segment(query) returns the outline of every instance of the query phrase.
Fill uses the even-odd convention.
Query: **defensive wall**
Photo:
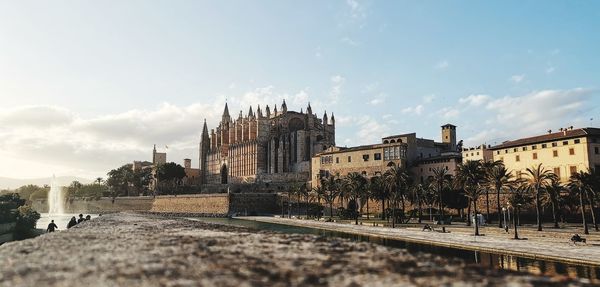
[[[92,199],[70,199],[65,202],[65,213],[107,213],[123,211],[136,211],[166,213],[193,213],[216,216],[223,216],[235,214],[242,214],[255,215],[276,213],[278,209],[277,204],[277,194],[273,193],[241,193],[237,194],[231,193],[223,193],[219,194],[207,194],[166,196],[118,197],[114,199],[105,197],[96,200]],[[48,204],[47,200],[36,200],[32,202],[33,208],[39,212],[44,213],[48,212]]]

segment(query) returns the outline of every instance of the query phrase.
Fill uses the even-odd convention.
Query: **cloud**
[[[459,98],[459,103],[462,104],[466,104],[470,106],[480,106],[486,103],[486,102],[490,100],[490,96],[482,94],[479,94],[475,95],[470,95],[466,97]]]
[[[369,104],[375,106],[375,105],[379,105],[385,102],[386,98],[387,98],[387,94],[383,93],[380,93],[373,97],[372,97],[368,103]]]
[[[330,78],[332,86],[329,93],[329,99],[331,104],[336,104],[338,101],[340,97],[342,92],[342,88],[345,82],[345,78],[340,75],[336,75]]]
[[[459,109],[452,107],[445,107],[443,108],[437,112],[444,120],[450,119],[457,118],[460,114],[461,113]]]
[[[366,11],[365,6],[360,3],[359,1],[355,0],[346,0],[346,3],[350,10],[350,14],[352,18],[358,19],[362,19],[366,18]]]
[[[521,75],[514,75],[510,77],[510,80],[515,83],[519,83],[523,81],[525,79],[525,75],[523,74],[519,74]]]
[[[408,114],[421,115],[424,109],[424,106],[422,105],[418,105],[414,107],[408,107],[401,110],[401,113],[404,114]]]
[[[315,56],[316,58],[320,58],[322,57],[322,53],[321,48],[319,45],[315,50]]]
[[[480,144],[483,139],[490,142],[517,138],[542,134],[549,129],[556,130],[562,127],[570,126],[583,127],[587,125],[589,118],[588,113],[596,107],[589,100],[599,93],[595,90],[579,88],[564,90],[546,90],[536,91],[520,96],[506,96],[488,101],[482,113],[489,119],[477,128],[480,132],[476,138]],[[488,129],[488,133],[481,132]],[[490,132],[491,128],[496,132]]]
[[[342,42],[351,46],[356,46],[360,45],[360,43],[351,39],[348,37],[344,37],[341,39],[341,43]]]
[[[212,101],[182,105],[163,103],[151,109],[135,109],[114,113],[84,117],[64,107],[48,106],[24,106],[7,109],[0,109],[0,158],[16,163],[0,165],[0,175],[11,177],[28,177],[49,176],[54,173],[58,175],[75,175],[89,178],[104,177],[109,170],[136,160],[151,160],[152,145],[156,144],[161,151],[168,144],[168,160],[180,163],[183,158],[192,158],[194,166],[198,164],[198,144],[205,117],[210,129],[215,127],[220,120],[225,102],[225,95],[214,96]],[[247,114],[249,106],[252,105],[254,112],[259,103],[264,112],[265,104],[270,104],[271,110],[277,105],[279,109],[283,99],[287,99],[288,109],[298,111],[306,106],[310,98],[310,89],[306,88],[293,93],[278,92],[273,85],[252,90],[240,95],[228,97],[230,113],[234,119],[238,117],[239,109],[243,109],[243,115]],[[318,100],[311,102],[314,113],[322,113],[325,105]],[[341,85],[344,81],[342,77],[334,77],[330,80],[336,85]],[[343,122],[343,118],[337,117],[338,123]],[[339,86],[336,86],[335,93],[339,94]]]
[[[555,72],[556,68],[552,66],[551,66],[545,69],[545,71],[546,74],[550,74],[554,72]]]
[[[439,61],[434,67],[434,69],[439,70],[444,70],[448,68],[450,64],[449,63],[447,60],[441,60],[443,61]]]
[[[432,94],[431,95],[427,95],[423,97],[423,103],[427,104],[433,102],[433,101],[436,97],[436,95]]]

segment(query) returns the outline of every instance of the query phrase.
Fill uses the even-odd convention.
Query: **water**
[[[52,179],[51,186],[48,196],[49,214],[64,214],[65,212],[64,206],[65,200],[63,192],[63,188],[57,184],[54,174]]]
[[[328,237],[332,237],[345,238],[356,241],[364,241],[382,245],[394,248],[402,248],[408,250],[411,254],[428,253],[441,256],[447,258],[459,258],[470,264],[476,264],[486,268],[508,270],[524,272],[538,275],[555,276],[565,276],[570,278],[588,280],[592,283],[600,284],[600,268],[592,266],[577,265],[551,261],[533,259],[522,257],[483,252],[471,251],[462,249],[443,247],[425,244],[412,243],[399,240],[386,239],[381,237],[367,236],[312,228],[292,226],[280,224],[266,223],[247,220],[223,218],[191,218],[191,219],[220,224],[246,227],[261,230],[266,230],[285,233],[291,233],[310,234]]]

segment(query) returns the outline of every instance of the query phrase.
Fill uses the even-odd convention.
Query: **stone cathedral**
[[[200,179],[203,184],[252,183],[275,183],[308,182],[310,178],[310,165],[312,156],[335,145],[335,119],[333,113],[329,119],[326,112],[321,120],[313,113],[309,102],[306,112],[288,111],[284,100],[279,111],[275,105],[272,112],[267,104],[264,112],[258,105],[255,113],[250,106],[248,113],[243,117],[241,110],[237,119],[233,119],[230,114],[226,103],[221,121],[217,127],[209,132],[205,120],[200,143]]]

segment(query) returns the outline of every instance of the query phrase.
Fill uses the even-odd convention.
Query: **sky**
[[[152,145],[168,153],[167,159],[181,164],[186,157],[198,166],[198,145],[204,118],[211,129],[217,124],[227,100],[232,114],[247,113],[249,106],[274,107],[286,99],[289,110],[306,110],[308,101],[320,118],[325,111],[336,116],[336,142],[340,147],[376,143],[385,135],[416,132],[419,137],[440,140],[440,126],[449,122],[457,126],[457,136],[467,145],[491,144],[566,127],[600,126],[600,32],[600,2],[594,1],[277,1],[183,1],[21,1],[0,1],[0,177],[27,178],[67,175],[90,178],[105,177],[109,170],[134,160],[151,160]]]

